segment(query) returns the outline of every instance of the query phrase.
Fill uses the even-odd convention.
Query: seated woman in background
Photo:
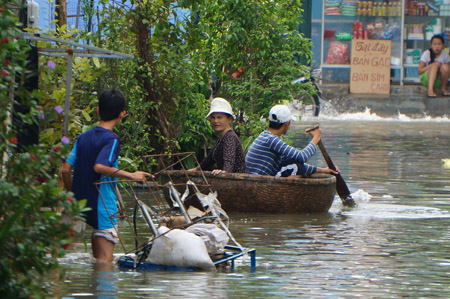
[[[234,118],[231,106],[228,101],[222,98],[214,98],[211,103],[210,111],[206,117],[210,122],[214,130],[218,135],[219,137],[213,149],[200,164],[201,165],[189,170],[192,171],[197,171],[201,169],[206,170],[212,170],[212,174],[216,175],[223,172],[236,173],[246,173],[245,155],[239,138],[230,126]]]
[[[441,88],[443,96],[450,96],[450,92],[447,91],[447,85],[450,75],[450,66],[449,68],[450,57],[448,53],[443,50],[445,45],[443,37],[440,35],[434,35],[431,40],[431,48],[427,50],[422,54],[419,65],[418,70],[422,84],[427,87],[427,96],[434,99],[436,95],[434,88]]]

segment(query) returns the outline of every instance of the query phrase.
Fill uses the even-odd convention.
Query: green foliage
[[[63,126],[66,91],[67,58],[63,57],[55,57],[39,56],[39,84],[41,95],[39,109],[41,110],[40,115],[40,133],[41,141],[45,143],[52,144],[58,142],[61,138]],[[72,65],[72,77],[70,99],[68,138],[73,141],[82,132],[84,127],[94,124],[96,120],[97,94],[96,87],[98,83],[98,78],[101,78],[107,70],[104,62],[101,62],[97,59],[74,57]],[[77,41],[74,37],[80,33],[76,30],[67,31],[60,28],[57,34],[51,31],[46,32],[51,36],[68,40]],[[39,47],[52,48],[61,46],[65,48],[65,45],[56,45],[42,41],[36,44]]]
[[[309,73],[309,68],[298,63],[302,59],[308,62],[311,56],[311,42],[298,33],[301,11],[301,0],[266,1],[262,0],[252,1],[235,0],[227,1],[165,1],[150,0],[132,2],[123,5],[102,1],[103,10],[89,13],[94,16],[98,12],[102,21],[99,28],[102,38],[90,35],[95,45],[135,55],[135,61],[107,61],[108,71],[102,80],[123,90],[129,99],[128,116],[119,129],[124,156],[132,158],[145,154],[184,150],[203,151],[206,144],[211,144],[212,129],[204,119],[210,94],[208,87],[213,71],[222,85],[218,95],[224,97],[230,101],[238,115],[238,129],[245,148],[266,125],[259,120],[265,118],[271,106],[291,99],[291,94],[312,93],[314,89],[308,84],[291,85],[292,80]]]
[[[11,119],[16,96],[20,96],[22,106],[28,108],[30,112],[18,114],[19,118],[15,119],[23,124],[36,124],[44,110],[38,106],[37,101],[42,98],[42,94],[35,91],[30,93],[21,87],[29,73],[25,70],[26,52],[29,48],[26,42],[17,38],[19,33],[17,20],[11,9],[2,1],[0,5],[1,20],[0,25],[0,67],[2,74],[0,78],[0,151],[2,159],[0,165],[0,251],[0,298],[44,298],[48,287],[42,284],[42,276],[58,266],[57,258],[64,255],[72,239],[72,219],[78,218],[84,206],[84,202],[75,202],[70,193],[64,191],[58,186],[57,171],[63,155],[67,154],[68,147],[55,139],[47,139],[47,143],[43,142],[29,147],[20,147],[19,133],[23,126],[13,126]],[[58,123],[58,114],[52,112],[45,117],[50,123]],[[8,6],[13,2],[8,1]]]
[[[189,117],[184,121],[183,126],[178,136],[178,140],[180,145],[180,152],[194,152],[198,155],[196,156],[205,157],[208,150],[212,144],[213,140],[213,131],[209,122],[205,118],[209,110],[209,101],[205,99],[204,94],[197,94],[193,101],[183,101],[180,105],[180,115],[189,115]],[[192,168],[196,166],[195,161],[191,160],[186,163],[185,167]]]
[[[201,86],[207,86],[209,78],[198,73],[201,68],[191,60],[191,45],[187,42],[195,40],[191,33],[185,30],[191,20],[179,18],[180,8],[175,1],[162,2],[158,1],[130,1],[131,7],[103,1],[103,10],[97,12],[104,21],[99,27],[102,37],[90,36],[96,46],[122,52],[134,54],[136,58],[132,61],[108,61],[106,66],[108,70],[103,80],[109,88],[113,86],[123,90],[128,100],[127,116],[117,130],[121,138],[121,155],[133,159],[146,154],[178,151],[182,149],[188,150],[204,143],[203,135],[210,134],[211,130],[199,111],[204,112],[208,102]],[[197,132],[193,132],[188,126],[198,127],[205,125]],[[181,131],[181,145],[177,137]]]
[[[311,43],[298,32],[298,27],[301,21],[299,17],[302,13],[301,0],[269,1],[253,1],[231,0],[211,3],[203,8],[200,13],[199,25],[208,38],[200,59],[206,62],[206,65],[213,66],[216,75],[221,82],[222,88],[218,94],[231,101],[234,108],[249,117],[258,120],[266,117],[270,108],[284,100],[290,100],[293,93],[297,93],[302,89],[312,93],[312,88],[309,84],[292,86],[291,82],[298,77],[309,74],[309,67],[299,64],[300,58],[308,62],[311,57]]]

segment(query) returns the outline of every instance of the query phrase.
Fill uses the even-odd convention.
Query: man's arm
[[[295,148],[289,145],[284,142],[279,138],[274,142],[272,142],[270,146],[271,150],[281,156],[283,161],[288,164],[300,162],[302,163],[306,163],[310,157],[316,153],[316,148],[315,144],[311,141],[306,147],[301,150]]]
[[[339,173],[339,169],[336,170],[338,171],[335,171],[329,168],[325,167],[326,168],[318,167],[317,166],[317,170],[316,173],[333,174],[337,174]]]
[[[68,191],[72,191],[72,165],[65,161],[63,164],[62,172],[62,176],[65,189]]]
[[[320,141],[322,134],[322,133],[320,128],[317,128],[311,131],[309,131],[309,132],[312,137],[312,138],[311,142],[315,144],[317,146],[319,141]]]

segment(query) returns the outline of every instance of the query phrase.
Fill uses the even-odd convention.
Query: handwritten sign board
[[[351,63],[350,93],[388,94],[390,93],[391,41],[389,40],[362,40],[355,39],[352,40]]]

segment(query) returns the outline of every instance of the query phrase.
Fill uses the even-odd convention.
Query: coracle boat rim
[[[278,177],[263,175],[257,175],[242,173],[222,173],[216,176],[212,175],[210,171],[203,171],[207,180],[210,179],[223,179],[231,181],[243,181],[243,180],[255,182],[260,182],[280,184],[289,185],[321,185],[336,184],[336,177],[332,175],[324,174],[314,174],[310,176],[306,177]],[[186,172],[182,170],[172,170],[161,172],[169,175],[178,176],[185,176]],[[191,177],[202,177],[202,171],[189,171],[188,174]]]

